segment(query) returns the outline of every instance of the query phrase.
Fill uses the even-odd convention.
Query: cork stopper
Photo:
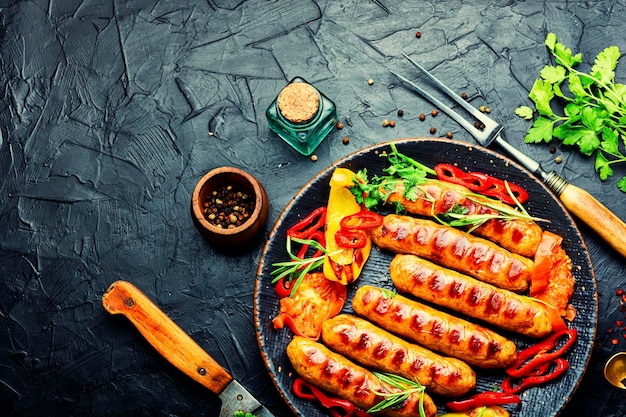
[[[302,82],[296,82],[288,85],[281,91],[278,97],[278,107],[283,117],[288,120],[294,123],[300,123],[310,121],[316,114],[319,107],[319,98],[317,90],[309,84]]]

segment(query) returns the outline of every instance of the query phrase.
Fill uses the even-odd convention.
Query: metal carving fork
[[[484,129],[478,129],[461,115],[416,84],[405,77],[391,70],[393,74],[451,117],[470,133],[480,145],[487,147],[495,142],[522,165],[543,181],[546,185],[561,201],[568,210],[597,233],[622,256],[626,257],[626,224],[619,218],[586,191],[569,183],[554,171],[548,172],[544,170],[538,162],[506,142],[503,137],[503,126],[493,120],[472,106],[403,52],[404,57],[434,84],[460,105],[470,114],[484,125]]]

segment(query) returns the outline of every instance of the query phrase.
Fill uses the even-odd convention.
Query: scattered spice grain
[[[397,114],[400,117],[402,117],[404,113],[405,112],[401,109],[398,109]]]
[[[388,119],[384,119],[382,122],[382,126],[385,127],[387,127],[389,125],[389,121]]]
[[[367,80],[367,82],[369,85],[373,85],[374,84],[374,80],[370,78],[370,79]]]
[[[437,130],[435,127],[431,127],[430,129],[430,133],[433,134],[435,134]]]
[[[436,110],[432,110],[431,112],[431,116],[433,117],[436,117],[438,114],[438,110],[434,109]]]
[[[555,163],[559,164],[562,163],[563,159],[562,160],[562,156],[558,155],[560,156],[556,156],[555,159]]]
[[[419,119],[420,121],[424,121],[426,117],[425,114],[424,115],[423,113],[419,115]]]
[[[314,155],[311,155],[310,159],[312,162],[316,162],[318,159],[317,155],[313,154]]]
[[[447,131],[446,136],[448,139],[452,139],[453,138],[453,134],[452,132],[448,132]]]
[[[344,129],[343,128],[344,126],[342,122],[338,122],[336,126],[338,130]]]
[[[394,126],[395,128],[395,122],[396,121],[393,120],[389,121],[389,127],[393,128]]]
[[[416,38],[419,38],[417,39],[421,38],[422,35],[420,31],[417,31],[415,34]]]
[[[461,97],[463,100],[467,100],[468,98],[468,94],[465,92],[464,91],[461,95]]]
[[[347,137],[343,137],[342,142],[345,145],[349,144],[350,140],[349,137],[345,136]]]

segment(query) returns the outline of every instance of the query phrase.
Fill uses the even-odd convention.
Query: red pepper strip
[[[472,181],[468,181],[467,173],[459,168],[451,164],[439,164],[434,167],[435,172],[437,176],[440,180],[464,186],[469,189],[473,185]]]
[[[530,375],[533,370],[542,364],[550,361],[560,356],[570,348],[576,340],[577,334],[577,329],[565,329],[555,333],[542,341],[523,350],[519,353],[517,359],[506,371],[508,375],[519,378]],[[557,345],[562,337],[567,337],[566,341],[560,348],[553,350]]]
[[[283,277],[276,283],[275,288],[275,292],[278,298],[283,298],[291,295],[291,286],[292,282],[284,277]]]
[[[497,179],[486,174],[479,172],[471,172],[465,175],[467,175],[466,181],[467,180],[466,188],[479,193],[487,189],[489,189],[494,181],[497,181]]]
[[[303,219],[287,230],[287,236],[302,239],[306,239],[310,237],[312,233],[324,226],[327,207],[323,206],[316,209]]]
[[[503,202],[513,205],[516,204],[506,188],[505,182],[502,180],[494,178],[489,188],[481,191],[483,195],[497,198]],[[528,199],[528,193],[522,187],[510,182],[507,182],[510,190],[513,195],[521,204],[525,203]]]
[[[370,229],[379,226],[383,223],[383,218],[380,214],[376,213],[366,210],[361,210],[360,212],[347,216],[343,217],[340,222],[340,227],[343,229],[359,229],[357,230]]]
[[[335,240],[338,246],[345,248],[362,248],[366,246],[367,240],[365,233],[360,230],[353,230],[339,229],[335,234]]]
[[[326,408],[327,408],[333,417],[346,417],[350,416],[357,417],[366,417],[370,415],[368,414],[358,408],[349,401],[329,396],[316,387],[300,378],[295,378],[293,385],[293,393],[299,398],[311,401],[317,400]]]
[[[485,406],[489,406],[520,403],[521,399],[519,396],[503,392],[482,392],[470,397],[466,399],[449,402],[445,406],[453,412],[463,412],[470,409]]]
[[[516,378],[508,375],[504,380],[501,385],[502,390],[506,393],[513,394],[517,394],[527,389],[544,384],[553,380],[554,380],[562,375],[567,371],[569,364],[564,358],[557,358],[550,362],[548,369],[554,365],[554,369],[552,372],[539,375],[531,375],[521,379]]]
[[[318,242],[322,247],[325,247],[325,236],[323,230],[317,230],[308,236],[308,240],[314,240]],[[297,257],[302,260],[305,259],[307,250],[308,250],[309,246],[308,244],[302,244],[302,246],[298,252]],[[321,249],[317,249],[315,253],[311,256],[316,257],[321,256],[323,252]]]

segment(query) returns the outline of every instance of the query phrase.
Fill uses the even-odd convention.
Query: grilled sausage
[[[391,214],[385,217],[382,225],[372,230],[372,239],[379,247],[399,253],[404,253],[417,255],[472,276],[481,280],[512,291],[522,292],[528,289],[534,265],[532,260],[510,252],[487,240],[466,233],[460,230],[428,220]]]
[[[532,337],[544,337],[552,332],[552,320],[553,316],[545,306],[527,297],[499,288],[446,268],[442,267],[413,255],[396,255],[390,265],[390,275],[394,284],[399,291],[409,293],[424,300],[459,312],[494,325],[500,328]]]
[[[462,396],[476,387],[476,374],[465,362],[454,358],[444,357],[420,346],[408,342],[376,326],[368,321],[349,314],[341,314],[324,322],[322,328],[322,340],[331,349],[369,368],[400,375],[410,380],[416,379],[427,388],[428,392],[448,396]]]
[[[462,207],[470,215],[498,214],[497,207],[511,209],[507,204],[474,194],[463,186],[436,180],[428,180],[423,184],[412,189],[416,196],[415,201],[404,197],[405,192],[404,183],[398,182],[394,191],[388,195],[387,203],[399,203],[404,209],[408,213],[424,216],[438,216],[458,207]],[[530,258],[534,256],[541,240],[542,230],[540,226],[532,220],[518,219],[490,219],[474,230],[472,233],[492,241],[512,252]],[[488,200],[489,206],[480,203]]]
[[[370,320],[386,330],[419,344],[429,349],[460,359],[468,364],[482,368],[505,368],[514,362],[517,357],[516,347],[514,343],[493,331],[481,326],[440,311],[397,294],[389,294],[389,292],[373,286],[362,286],[357,291],[353,299],[352,304],[354,311]]]
[[[392,392],[398,392],[399,389],[384,383],[368,370],[350,361],[343,356],[330,350],[322,344],[301,336],[295,336],[287,346],[286,351],[289,359],[298,375],[307,382],[335,396],[349,401],[363,410],[367,410],[381,402],[385,398],[375,393]],[[412,393],[398,408],[387,408],[378,413],[383,416],[396,417],[405,416],[420,417],[419,406],[421,394]],[[426,417],[437,417],[437,409],[431,398],[425,392],[422,398]]]

